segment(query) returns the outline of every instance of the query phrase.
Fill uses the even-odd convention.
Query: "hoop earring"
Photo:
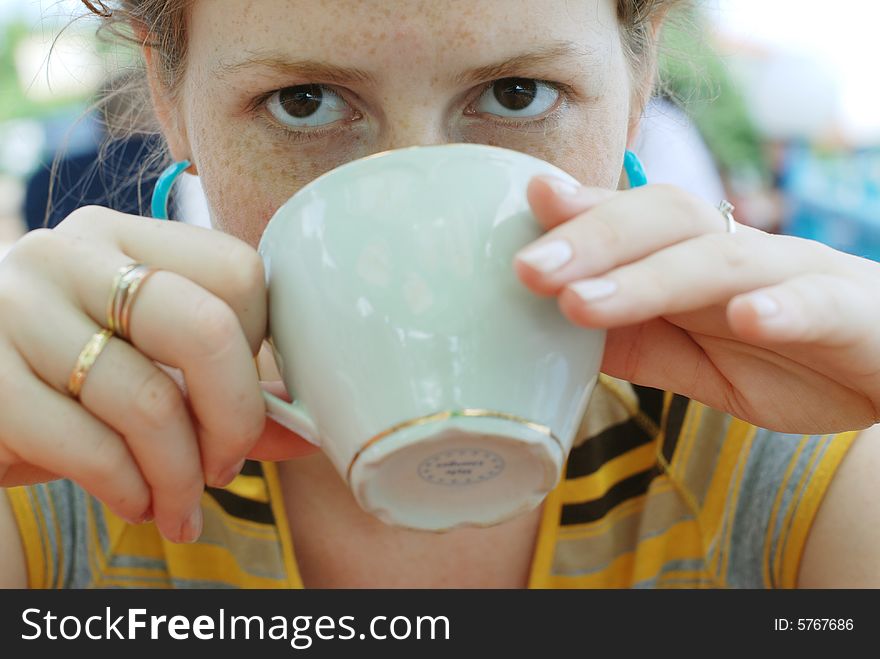
[[[183,160],[172,164],[161,173],[156,183],[152,194],[151,203],[151,214],[154,219],[168,220],[168,202],[171,190],[174,183],[177,179],[191,164],[189,160]]]
[[[626,150],[624,158],[624,169],[627,176],[630,188],[635,188],[643,186],[647,184],[647,177],[642,163],[636,154],[630,150]]]

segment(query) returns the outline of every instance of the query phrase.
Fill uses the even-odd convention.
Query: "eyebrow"
[[[257,50],[248,52],[245,58],[235,61],[221,60],[213,71],[216,76],[223,78],[254,68],[265,68],[305,80],[342,85],[354,83],[372,84],[376,82],[375,76],[360,68],[339,66],[314,60],[291,60],[282,52]],[[507,77],[514,74],[533,70],[560,60],[569,60],[594,57],[594,52],[577,43],[569,41],[558,41],[532,52],[520,54],[502,61],[474,68],[452,77],[454,83],[472,83]]]

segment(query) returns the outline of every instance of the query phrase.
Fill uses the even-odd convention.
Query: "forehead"
[[[259,49],[288,53],[292,59],[330,60],[341,65],[386,69],[403,63],[461,68],[479,65],[481,59],[512,57],[525,51],[546,49],[547,44],[566,42],[579,45],[584,56],[601,59],[616,39],[617,23],[613,0],[195,0],[189,19],[190,56],[204,66],[223,65]]]

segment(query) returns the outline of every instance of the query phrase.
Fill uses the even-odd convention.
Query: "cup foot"
[[[367,511],[390,524],[420,530],[443,531],[469,526],[492,526],[536,507],[558,482],[564,460],[563,451],[557,439],[539,425],[489,413],[476,416],[454,416],[407,426],[386,435],[366,448],[355,458],[348,475],[357,502]]]

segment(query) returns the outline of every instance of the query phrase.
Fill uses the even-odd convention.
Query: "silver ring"
[[[726,227],[727,233],[732,234],[736,233],[737,225],[736,221],[733,215],[733,211],[735,210],[735,206],[727,200],[722,200],[719,205],[718,209],[724,217],[726,221]]]

